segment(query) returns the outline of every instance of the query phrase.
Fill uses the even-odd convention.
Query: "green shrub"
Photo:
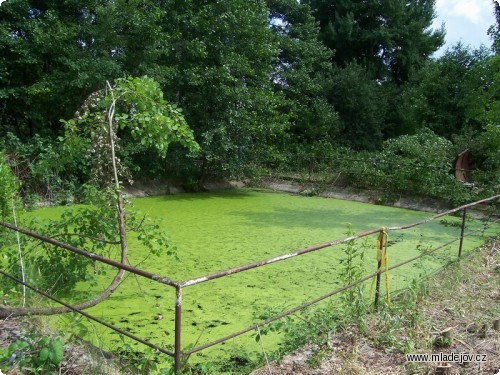
[[[79,148],[74,145],[70,147],[62,142],[36,135],[28,141],[23,141],[9,132],[0,146],[9,157],[10,165],[20,182],[20,192],[28,206],[31,202],[43,201],[53,204],[66,204],[71,202],[76,191],[82,183],[88,179],[89,166],[86,160],[82,157],[83,145]]]
[[[13,174],[4,154],[0,152],[0,219],[5,220],[12,215],[12,206],[17,196],[17,189],[18,187],[16,178]]]
[[[0,350],[0,369],[6,371],[14,367],[18,367],[22,372],[33,374],[46,374],[55,373],[64,356],[64,344],[62,338],[58,336],[50,336],[40,335],[36,330],[32,330],[25,339],[18,339],[6,348]]]
[[[381,168],[389,177],[388,183],[393,192],[419,195],[440,196],[452,180],[449,172],[453,158],[451,151],[452,147],[451,142],[426,129],[415,135],[405,135],[386,141],[380,154]]]

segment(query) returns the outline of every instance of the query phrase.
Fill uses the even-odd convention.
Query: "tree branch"
[[[120,264],[127,264],[127,254],[126,221],[125,214],[118,175],[115,152],[113,120],[117,98],[115,98],[113,90],[109,82],[106,82],[113,100],[107,112],[108,133],[110,141],[111,154],[111,158],[113,169],[113,175],[115,182],[116,204],[118,214],[117,218],[119,229],[121,252],[121,257]],[[37,308],[33,307],[27,308],[4,308],[0,307],[0,318],[11,316],[40,315],[52,315],[70,312],[72,311],[69,307],[59,307]],[[120,269],[108,287],[99,295],[89,300],[73,306],[72,307],[79,310],[83,310],[95,306],[110,296],[118,287],[122,282],[125,271]]]

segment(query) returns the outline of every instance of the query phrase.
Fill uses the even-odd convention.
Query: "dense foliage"
[[[165,229],[157,223],[134,209],[129,201],[126,206],[122,194],[122,181],[128,177],[127,169],[116,155],[120,141],[118,133],[127,131],[131,138],[155,150],[159,158],[165,157],[170,143],[177,142],[194,154],[199,151],[199,147],[179,108],[163,99],[163,92],[155,81],[147,77],[135,78],[129,77],[116,80],[112,86],[108,81],[105,89],[97,91],[88,98],[73,119],[65,122],[66,134],[61,140],[61,147],[75,152],[69,159],[86,160],[90,180],[81,189],[80,205],[67,207],[61,214],[60,218],[28,223],[30,228],[40,234],[109,258],[120,259],[121,263],[127,263],[127,234],[134,236],[153,256],[165,252],[169,255],[174,255],[174,249],[170,247]],[[8,231],[2,226],[0,230],[0,247],[4,269],[12,275],[22,274],[23,280],[36,284],[43,290],[58,294],[71,291],[78,282],[84,281],[91,285],[95,284],[101,275],[105,275],[105,269],[101,269],[90,259],[27,236],[22,244],[17,236],[17,249],[14,233]],[[0,153],[0,220],[10,221],[15,212],[17,192],[16,180],[4,156]],[[87,308],[100,302],[116,289],[124,275],[120,269],[108,288],[98,296],[78,305],[80,309]],[[56,308],[34,311],[17,310],[5,311],[0,305],[0,315],[52,314],[66,312]],[[5,282],[0,289],[3,296],[11,291],[11,282]],[[94,273],[88,272],[93,265]],[[19,223],[22,227],[27,223]]]
[[[444,41],[445,29],[431,29],[435,13],[435,1],[331,1],[321,0],[213,1],[106,0],[64,1],[7,0],[0,8],[0,144],[21,183],[21,191],[26,202],[41,199],[55,203],[66,203],[80,196],[79,187],[90,179],[91,159],[81,158],[89,144],[68,142],[61,119],[70,120],[88,96],[108,82],[127,76],[148,76],[158,82],[167,100],[181,108],[201,151],[196,158],[179,145],[172,145],[166,152],[166,159],[159,158],[150,141],[162,135],[141,135],[129,130],[120,130],[119,158],[134,177],[179,179],[187,188],[198,189],[208,178],[251,177],[262,172],[262,166],[291,165],[297,156],[336,157],[345,146],[357,152],[382,152],[391,139],[432,132],[450,142],[447,159],[450,164],[455,154],[469,147],[478,182],[495,190],[494,173],[498,167],[497,144],[499,110],[498,3],[491,1],[497,22],[488,29],[494,46],[473,50],[459,43],[437,58],[432,56]]]
[[[371,77],[381,80],[391,79],[399,83],[406,82],[411,71],[419,68],[436,50],[443,42],[444,30],[429,30],[435,15],[434,10],[435,0],[429,0],[408,2],[399,0],[394,0],[382,2],[374,1],[358,1],[343,0],[339,1],[317,0],[310,0],[305,2],[310,4],[321,27],[321,38],[328,47],[335,52],[333,58],[338,66],[343,67],[347,63],[355,61],[364,65]]]
[[[150,254],[175,254],[162,227],[123,202],[121,182],[146,177],[181,181],[187,189],[200,189],[211,178],[258,178],[265,173],[311,179],[380,190],[379,201],[393,200],[404,194],[439,198],[453,205],[500,191],[500,74],[499,37],[500,5],[492,0],[497,22],[488,29],[493,45],[473,50],[458,43],[439,57],[432,56],[444,42],[445,28],[431,29],[436,1],[265,0],[170,1],[162,0],[7,0],[0,5],[0,219],[25,226],[19,198],[29,207],[40,201],[51,204],[84,203],[66,208],[60,220],[25,225],[46,236],[127,263],[127,234],[139,241]],[[0,237],[3,268],[46,291],[59,295],[68,293],[80,283],[92,285],[107,279],[105,267],[97,267],[93,261],[28,238],[22,240],[2,227]],[[40,355],[31,355],[20,340],[12,350],[25,350],[24,365],[52,368],[60,361],[62,345],[58,340],[36,342]],[[473,187],[458,183],[453,177],[453,157],[466,149],[471,151]],[[0,316],[67,313],[67,309],[52,307],[31,309],[31,295],[23,289],[23,307],[0,306]],[[124,276],[120,269],[103,292],[75,306],[82,309],[96,305],[116,290]],[[349,282],[361,272],[350,266],[358,255],[356,248],[347,248],[343,279]],[[19,290],[11,281],[1,283],[0,294],[9,303],[18,300]],[[350,293],[344,303],[357,306],[357,297]]]

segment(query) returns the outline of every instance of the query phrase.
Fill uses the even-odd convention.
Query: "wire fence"
[[[413,262],[423,257],[428,256],[454,243],[459,242],[457,257],[462,255],[463,240],[477,231],[465,233],[466,213],[468,209],[484,204],[494,202],[500,199],[500,195],[496,195],[443,212],[414,223],[397,226],[376,228],[358,233],[344,238],[338,239],[301,249],[288,253],[191,279],[182,281],[176,281],[164,276],[154,274],[142,269],[121,263],[41,235],[5,222],[0,222],[0,226],[74,253],[162,284],[175,289],[175,297],[174,314],[175,330],[173,351],[146,340],[86,312],[75,308],[69,304],[31,285],[0,269],[0,274],[9,279],[30,289],[38,294],[118,333],[174,358],[174,372],[180,373],[184,359],[194,353],[199,352],[251,331],[283,318],[356,286],[371,279],[377,279],[374,304],[378,304],[380,282],[380,276],[389,271]],[[323,249],[342,244],[375,234],[382,235],[387,232],[404,230],[426,224],[439,218],[462,211],[462,218],[460,228],[460,235],[434,248],[423,252],[417,256],[385,268],[380,266],[380,259],[377,265],[377,271],[349,284],[333,290],[309,301],[230,334],[199,346],[193,346],[186,350],[182,350],[182,318],[183,306],[182,297],[185,289],[196,285],[272,264],[281,262]],[[490,226],[499,220],[490,220]]]

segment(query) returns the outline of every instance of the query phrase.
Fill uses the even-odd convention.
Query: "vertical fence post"
[[[175,374],[180,374],[181,368],[181,333],[182,311],[182,287],[176,285],[176,292],[175,315],[175,334],[174,365],[174,370]]]
[[[380,289],[381,268],[382,261],[383,260],[379,259],[378,258],[377,267],[376,283],[375,296],[374,305],[376,310],[378,310],[379,301]]]
[[[377,239],[377,269],[376,280],[375,299],[374,303],[376,311],[378,309],[380,293],[380,281],[382,272],[382,268],[384,265],[384,271],[386,279],[386,285],[387,301],[389,304],[389,285],[388,281],[387,250],[388,242],[387,235],[387,227],[382,227],[380,231],[379,235]]]
[[[382,268],[383,256],[382,252],[384,244],[384,242],[383,244],[384,238],[380,239],[384,232],[384,228],[380,233],[378,238],[377,241],[377,270],[376,281],[375,296],[374,305],[376,310],[378,310],[379,301],[380,293],[380,284],[381,274]]]
[[[461,228],[461,232],[460,239],[458,256],[459,258],[461,257],[462,249],[464,235],[466,216],[466,208],[464,208],[463,211],[462,221]]]

